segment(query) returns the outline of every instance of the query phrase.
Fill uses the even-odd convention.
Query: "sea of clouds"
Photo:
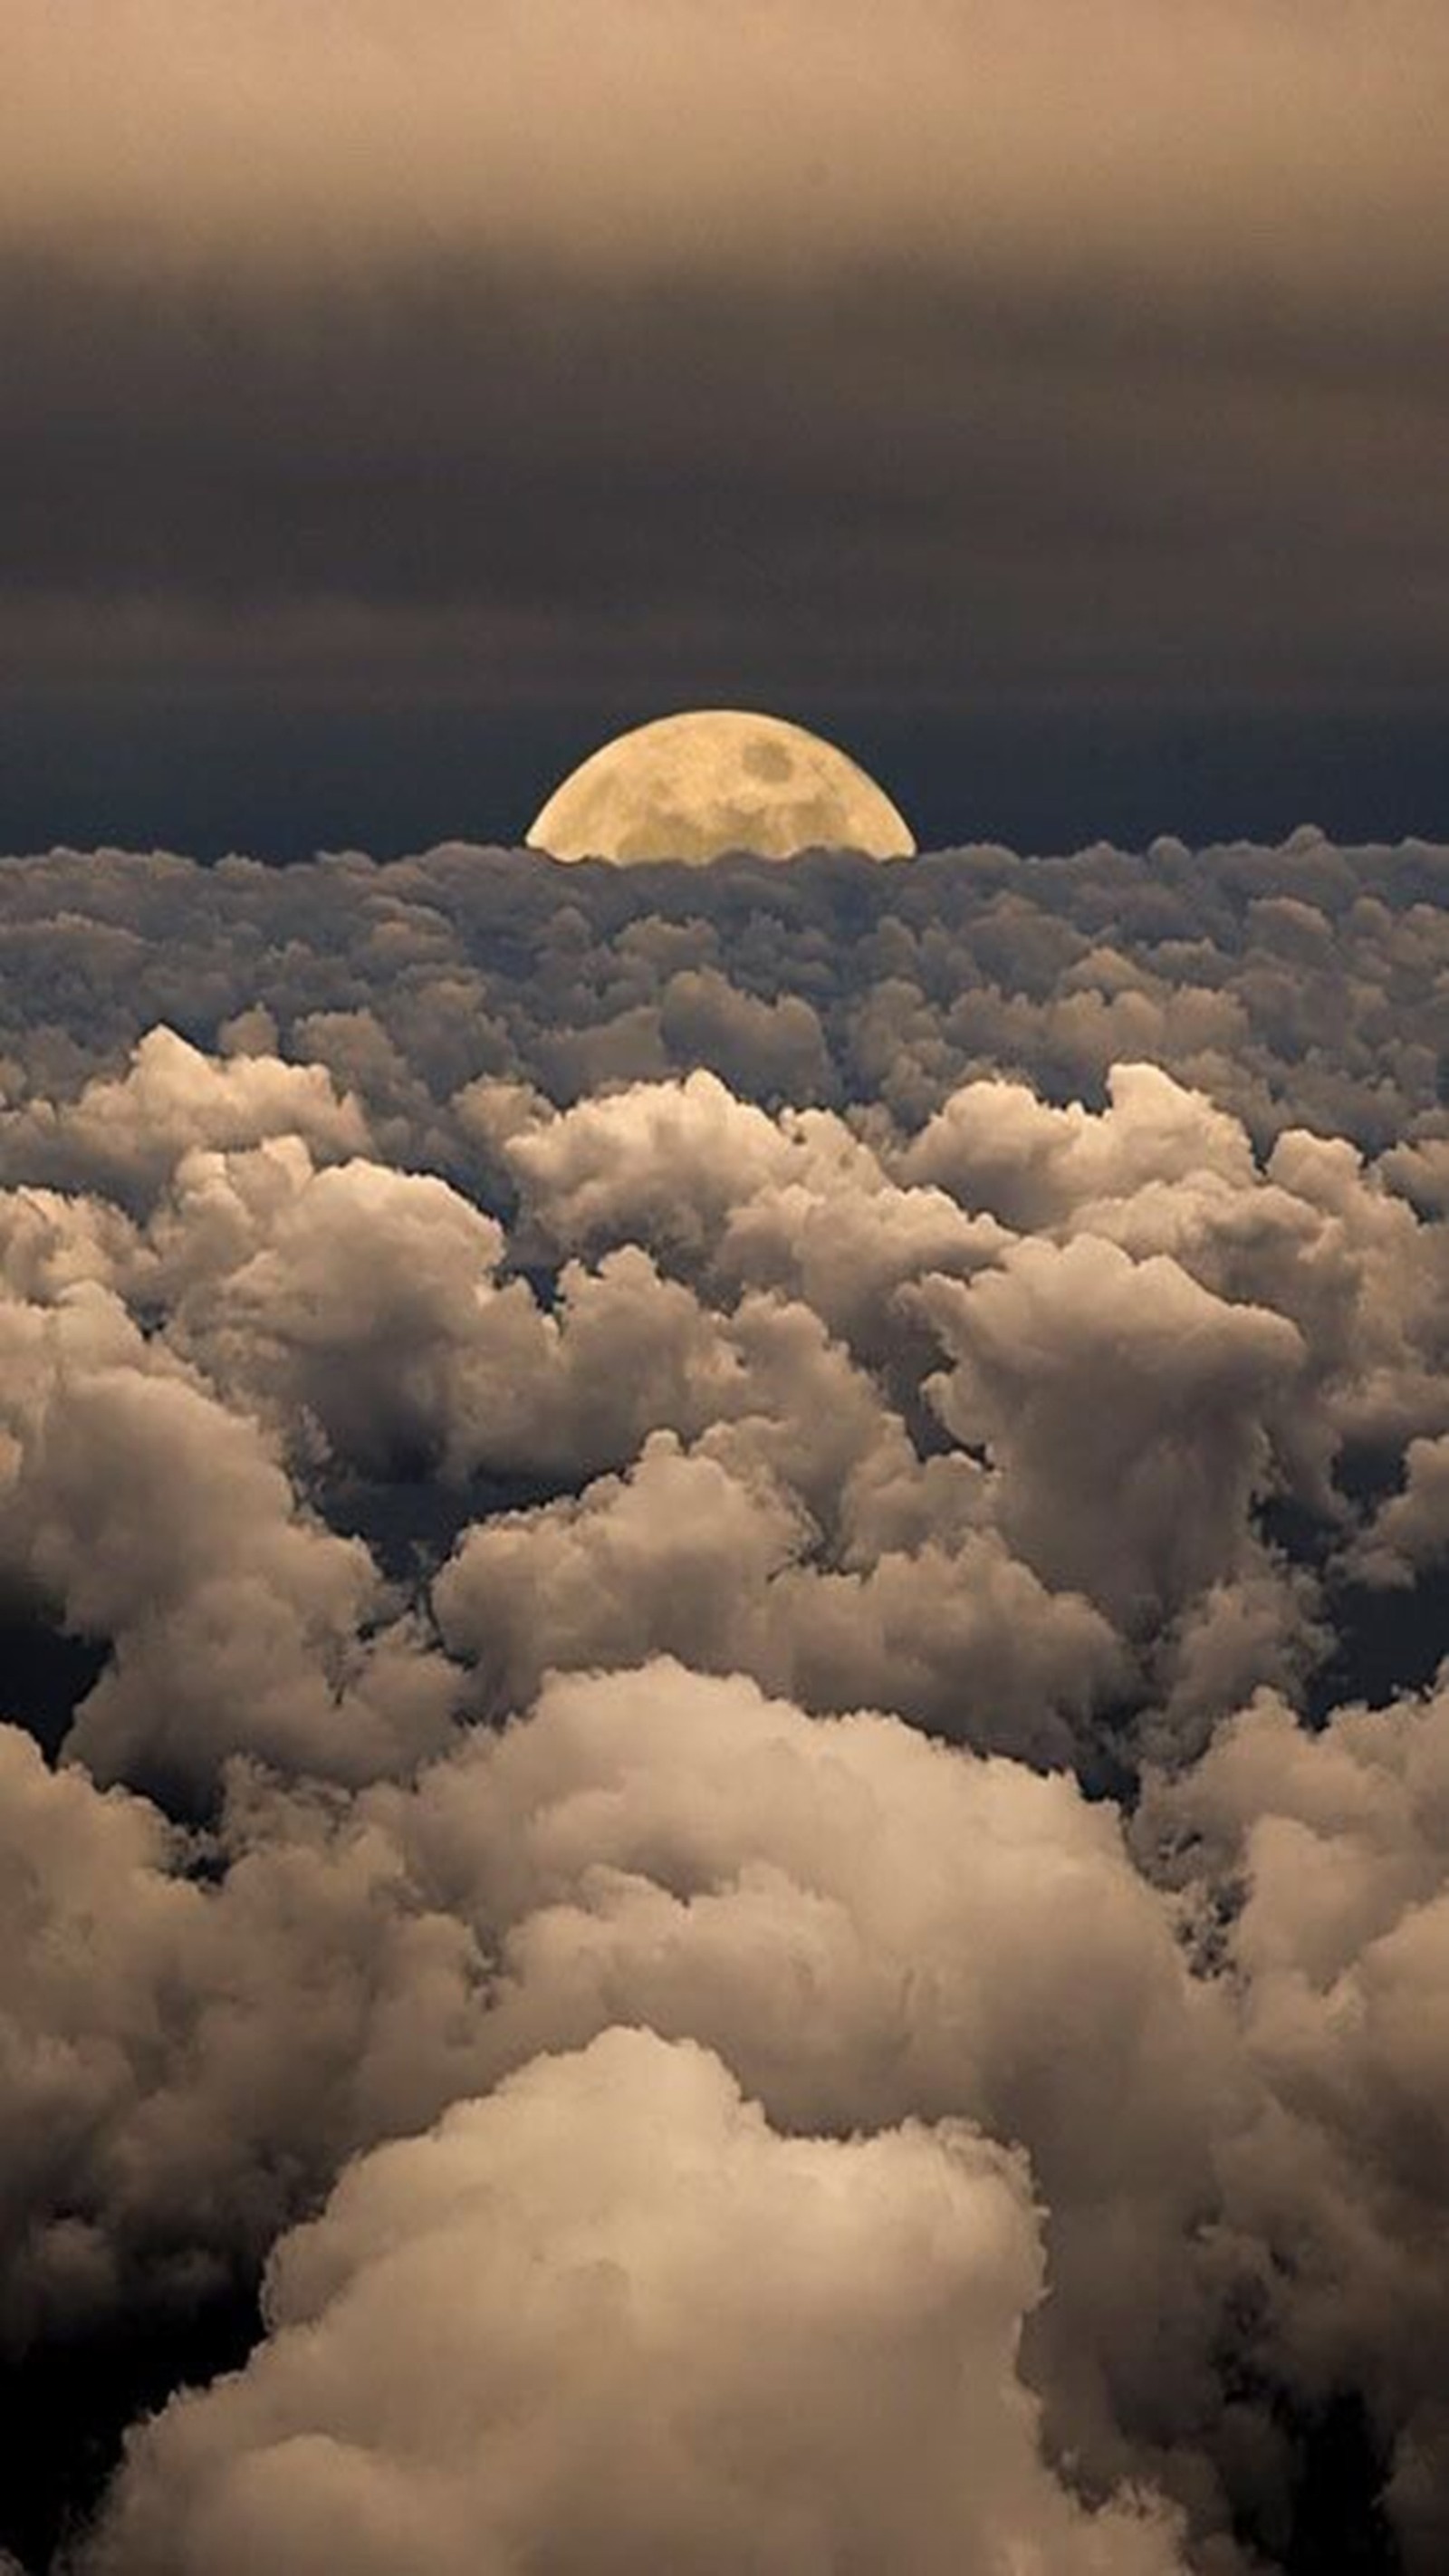
[[[349,853],[295,868],[66,851],[0,864],[0,2032],[0,2536],[32,2576],[640,2576],[1247,2576],[1247,2570],[1442,2569],[1449,2555],[1449,1527],[1449,848],[1337,849],[1307,830],[1284,846],[1028,860],[978,847],[883,868],[843,855],[618,872],[457,845],[389,866]]]

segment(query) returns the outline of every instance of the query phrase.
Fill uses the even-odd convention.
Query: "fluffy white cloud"
[[[970,1208],[987,1210],[1013,1227],[1031,1229],[1057,1222],[1086,1200],[1129,1196],[1152,1182],[1210,1173],[1240,1186],[1252,1176],[1252,1150],[1241,1125],[1202,1096],[1188,1092],[1153,1064],[1121,1062],[1109,1072],[1107,1110],[1096,1116],[1080,1102],[1053,1108],[1023,1085],[997,1081],[966,1084],[948,1100],[910,1145],[902,1164],[910,1177],[942,1185]]]
[[[221,1062],[208,1057],[167,1027],[157,1027],[138,1042],[123,1077],[95,1076],[72,1102],[33,1098],[0,1113],[0,1172],[10,1176],[105,1187],[123,1199],[148,1197],[190,1146],[237,1147],[274,1135],[298,1135],[318,1153],[343,1154],[363,1148],[368,1137],[356,1099],[339,1094],[322,1066],[284,1064],[267,1055],[239,1055]]]
[[[1418,1571],[1438,1564],[1449,1552],[1449,1433],[1410,1441],[1404,1454],[1405,1481],[1402,1490],[1387,1501],[1351,1551],[1348,1562],[1362,1580],[1380,1587],[1411,1586]]]
[[[236,2576],[263,2561],[290,2576],[344,2561],[369,2576],[451,2576],[545,2564],[562,2572],[661,2564],[779,2573],[870,2563],[969,2576],[1019,2562],[1086,2576],[1164,2576],[1185,2566],[1173,2518],[1145,2494],[1086,2509],[1047,2470],[1016,2357],[1022,2315],[1041,2292],[1040,2264],[1025,2176],[957,2123],[845,2140],[778,2136],[709,2053],[636,2030],[611,2030],[584,2052],[538,2062],[483,2101],[457,2106],[432,2134],[379,2151],[346,2174],[321,2218],[281,2244],[268,2270],[268,2339],[241,2376],[173,2406],[137,2438],[88,2567],[158,2576]]]
[[[266,1796],[238,1794],[223,1850],[225,1869],[193,1874],[201,1854],[149,1803],[118,1790],[100,1794],[80,1767],[52,1772],[20,1731],[0,1726],[0,2052],[7,2112],[0,2148],[0,2351],[7,2355],[54,2330],[75,2337],[92,2322],[177,2312],[250,2275],[277,2229],[315,2197],[350,2148],[422,2121],[476,2080],[483,1965],[464,1926],[407,1900],[396,1855],[382,1837],[343,1833],[327,1807],[288,1806],[283,1832]]]
[[[354,1779],[415,1760],[447,1735],[454,1680],[409,1613],[388,1597],[366,1548],[329,1530],[303,1508],[255,1423],[229,1410],[143,1337],[110,1293],[84,1282],[47,1307],[0,1302],[0,1571],[74,1632],[110,1641],[112,1658],[78,1714],[68,1747],[103,1779],[144,1778],[187,1794],[206,1790],[228,1753],[246,1750],[289,1766]]]
[[[1266,1310],[1213,1297],[1165,1254],[1136,1262],[1104,1238],[1080,1235],[1062,1247],[1036,1238],[1011,1249],[998,1267],[965,1284],[932,1280],[916,1293],[953,1355],[954,1367],[930,1383],[943,1418],[961,1440],[982,1447],[1000,1483],[996,1515],[1003,1532],[1047,1581],[1083,1591],[1134,1629],[1169,1612],[1244,1562],[1249,1546],[1248,1506],[1272,1480],[1267,1418],[1287,1402],[1303,1365],[1303,1343],[1292,1323]]]
[[[684,1285],[664,1282],[638,1247],[622,1247],[593,1271],[574,1264],[562,1274],[555,1313],[544,1312],[526,1281],[497,1277],[506,1249],[501,1227],[441,1179],[356,1160],[318,1172],[295,1137],[241,1155],[190,1154],[180,1167],[173,1196],[152,1227],[157,1280],[172,1300],[170,1340],[234,1394],[267,1411],[282,1434],[318,1434],[331,1458],[380,1474],[429,1469],[454,1482],[479,1469],[573,1475],[628,1456],[655,1423],[702,1426],[727,1404],[737,1359]]]
[[[872,2564],[1177,2566],[1171,2524],[1124,2501],[1134,2481],[1175,2499],[1213,2576],[1303,2552],[1322,2409],[1362,2406],[1361,2512],[1377,2474],[1414,2576],[1444,2560],[1449,2309],[1442,2236],[1444,1699],[1411,1697],[1441,1651],[1449,1243],[1439,1183],[1448,859],[1422,847],[1343,854],[1307,833],[1282,849],[1024,862],[984,849],[872,873],[845,859],[624,882],[458,847],[382,869],[355,855],[296,870],[58,854],[0,874],[0,1586],[9,1704],[65,1749],[60,1770],[0,1730],[0,2331],[9,2359],[72,2335],[101,2395],[77,2439],[104,2456],[114,2335],[165,2315],[186,2372],[211,2366],[181,2321],[251,2284],[278,2232],[327,2207],[276,2259],[269,2334],[246,2370],[139,2430],[97,2549],[125,2574],[256,2561],[423,2565],[618,2560],[840,2567],[864,2531]],[[479,2270],[511,2284],[524,2245],[545,2249],[517,2300],[458,2297]],[[447,2339],[449,2405],[397,2319]],[[539,2372],[526,2435],[496,2396]],[[859,2259],[816,2265],[831,2225]]]
[[[660,1665],[645,1673],[553,1684],[526,1724],[471,1740],[410,1788],[325,1798],[238,1778],[215,1872],[188,1875],[189,1853],[153,1807],[45,1767],[20,1735],[0,1731],[0,1858],[11,1903],[0,2024],[14,2114],[1,2158],[7,2332],[23,2337],[204,2291],[237,2276],[345,2157],[624,2019],[716,2051],[789,2135],[866,2133],[963,2118],[1026,2150],[1046,2207],[1052,2300],[1033,2325],[1032,2375],[1044,2389],[1052,2436],[1088,2459],[1098,2482],[1154,2469],[1201,2507],[1215,2486],[1199,2437],[1211,2412],[1215,2269],[1193,2249],[1191,2215],[1213,2205],[1208,2106],[1222,2128],[1233,2083],[1222,2014],[1187,1978],[1165,1907],[1130,1869],[1114,1819],[1064,1781],[952,1754],[880,1717],[821,1724],[750,1689]]]
[[[1212,2519],[1217,2492],[1209,2430],[1219,2403],[1211,2352],[1232,2267],[1202,2228],[1216,2205],[1213,2146],[1244,2119],[1222,1997],[1189,1979],[1167,1907],[1130,1867],[1114,1812],[1085,1802],[1072,1781],[952,1752],[881,1716],[814,1721],[738,1679],[711,1680],[663,1663],[641,1672],[553,1680],[527,1723],[475,1739],[408,1790],[372,1792],[367,1810],[399,1843],[429,1907],[457,1914],[498,1964],[484,2047],[498,2071],[634,2020],[714,2049],[785,2128],[842,2133],[959,2115],[1026,2149],[1048,2216],[1052,2296],[1032,2334],[1053,2433],[1101,2476],[1119,2477],[1145,2461]]]
[[[573,1250],[642,1237],[689,1257],[705,1253],[736,1203],[764,1183],[781,1180],[810,1161],[801,1120],[782,1125],[731,1093],[715,1075],[700,1069],[678,1083],[638,1084],[597,1099],[582,1101],[566,1113],[519,1129],[509,1141],[509,1159],[520,1180],[532,1221],[557,1243]]]
[[[815,1562],[819,1534],[800,1500],[727,1437],[685,1453],[670,1433],[652,1437],[629,1475],[590,1486],[578,1500],[496,1517],[469,1532],[433,1589],[445,1640],[477,1664],[484,1705],[496,1713],[525,1704],[549,1667],[619,1667],[669,1652],[708,1672],[744,1671],[820,1710],[884,1702],[941,1733],[1050,1760],[1071,1756],[1072,1726],[1128,1682],[1129,1663],[1111,1626],[1081,1597],[1051,1594],[989,1531],[951,1528],[912,1547],[882,1546],[845,1565]]]
[[[1205,1938],[1225,1946],[1238,1997],[1245,2056],[1266,2105],[1226,2162],[1230,2216],[1245,2240],[1272,2250],[1263,2270],[1269,2317],[1290,2379],[1321,2398],[1346,2386],[1361,2388],[1399,2458],[1393,2485],[1408,2565],[1425,2576],[1442,2562],[1448,2454],[1442,2394],[1449,2357],[1449,2264],[1443,2253],[1443,2142],[1449,2095],[1449,1911],[1444,1894],[1448,1844],[1449,1700],[1438,1690],[1422,1701],[1340,1711],[1320,1736],[1306,1734],[1284,1702],[1266,1694],[1219,1732],[1192,1772],[1152,1783],[1138,1827],[1143,1849],[1180,1880]]]

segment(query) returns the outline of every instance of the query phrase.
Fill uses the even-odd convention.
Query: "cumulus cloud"
[[[1429,2575],[1444,2552],[1449,2276],[1440,2261],[1442,1684],[1449,1286],[1441,1193],[1445,854],[1337,851],[1312,833],[1284,848],[1028,862],[980,849],[874,871],[846,856],[627,875],[451,846],[386,868],[353,854],[290,870],[63,853],[0,868],[0,1628],[8,1653],[0,1738],[1,2369],[22,2397],[83,2356],[65,2492],[27,2461],[0,2541],[107,2569],[376,2566],[691,2564],[1126,2567],[1229,2575],[1312,2564],[1332,2459],[1336,2547]]]
[[[346,1832],[325,1802],[289,1807],[283,1832],[264,1795],[237,1785],[222,1844],[209,1847],[175,1828],[155,1806],[123,1790],[98,1791],[78,1766],[50,1771],[20,1729],[0,1728],[0,1847],[4,1861],[6,1949],[0,2003],[8,2121],[0,2164],[0,2360],[13,2371],[22,2357],[128,2323],[138,2335],[247,2287],[277,2230],[313,2203],[352,2149],[423,2123],[480,2077],[479,2006],[485,1968],[466,1925],[409,1900],[397,1854],[382,1836]]]
[[[1213,2300],[1183,2239],[1184,2214],[1212,2196],[1202,2111],[1227,2076],[1212,1998],[1193,1993],[1163,1908],[1129,1867],[1113,1821],[1068,1786],[1007,1765],[967,1765],[882,1717],[823,1726],[745,1686],[660,1666],[647,1673],[553,1685],[530,1720],[501,1739],[480,1735],[417,1783],[350,1805],[238,1781],[221,1848],[225,1870],[202,1882],[156,1809],[45,1768],[17,1733],[1,1741],[15,1911],[4,2011],[16,2113],[7,2148],[6,2330],[22,2339],[189,2297],[237,2276],[350,2150],[410,2129],[443,2105],[628,2018],[719,2051],[790,2135],[823,2136],[966,2118],[1027,2149],[1051,2206],[1054,2282],[1047,2402],[1101,2477],[1134,2476],[1141,2464],[1116,2419],[1135,2410],[1190,2491],[1212,2481],[1190,2438],[1213,2397],[1202,2320]],[[1145,2298],[1178,2344],[1178,2388],[1149,2385],[1133,2348]],[[1130,2216],[1141,2274],[1129,2335],[1117,2283]],[[1082,2164],[1072,2139],[1111,2097],[1096,2156]],[[1018,1919],[1023,1887],[1033,1889],[1034,1924]]]
[[[931,1382],[944,1421],[967,1446],[981,1446],[999,1479],[1001,1526],[1047,1579],[1084,1589],[1130,1626],[1160,1618],[1220,1575],[1232,1573],[1248,1542],[1248,1505],[1267,1488],[1270,1466],[1264,1419],[1288,1400],[1303,1356],[1299,1335],[1284,1318],[1252,1306],[1216,1300],[1166,1255],[1136,1263],[1111,1241],[1080,1235],[1064,1247],[1033,1241],[1011,1249],[999,1267],[965,1286],[934,1282],[920,1292],[954,1357],[952,1370]]]
[[[1112,1628],[1080,1595],[1050,1593],[991,1531],[951,1527],[914,1545],[858,1548],[844,1564],[819,1563],[818,1533],[798,1496],[725,1439],[684,1452],[674,1434],[653,1434],[627,1477],[600,1480],[575,1499],[492,1519],[468,1532],[433,1588],[445,1641],[476,1664],[483,1706],[496,1713],[526,1703],[549,1667],[618,1667],[670,1652],[709,1672],[746,1671],[822,1710],[882,1701],[939,1732],[1059,1760],[1072,1751],[1072,1725],[1126,1684],[1131,1667]]]
[[[0,1122],[0,1171],[38,1180],[99,1185],[122,1202],[155,1189],[191,1146],[247,1146],[269,1136],[297,1136],[311,1148],[337,1153],[366,1144],[366,1127],[355,1098],[339,1095],[322,1065],[283,1065],[271,1054],[239,1054],[223,1062],[207,1057],[169,1029],[158,1026],[137,1043],[124,1076],[95,1076],[73,1102],[57,1104],[43,1096],[8,1108]]]
[[[267,2273],[268,2340],[240,2378],[176,2404],[137,2440],[89,2565],[101,2569],[240,2571],[266,2559],[297,2572],[339,2552],[371,2576],[446,2576],[543,2560],[563,2571],[662,2561],[768,2570],[862,2562],[983,2571],[1011,2556],[1097,2576],[1162,2576],[1183,2566],[1174,2521],[1147,2496],[1084,2510],[1047,2471],[1015,2359],[1021,2316],[1041,2286],[1024,2176],[959,2125],[841,2141],[779,2137],[708,2052],[617,2029],[580,2054],[541,2060],[484,2101],[457,2106],[431,2135],[380,2151],[348,2173],[322,2217],[280,2246]]]
[[[1044,2319],[1046,2383],[1058,2438],[1103,2476],[1130,2474],[1134,2458],[1163,2458],[1198,2503],[1215,2483],[1196,2436],[1216,2404],[1208,2346],[1220,2281],[1193,2234],[1215,2200],[1207,2131],[1235,2123],[1234,2077],[1216,1997],[1188,1980],[1166,1909],[1127,1864],[1115,1818],[1062,1777],[1040,1778],[1018,1764],[967,1760],[878,1715],[815,1722],[738,1680],[708,1680],[665,1665],[637,1673],[553,1682],[526,1726],[475,1743],[408,1793],[379,1792],[373,1807],[402,1839],[430,1900],[460,1911],[501,1963],[490,2043],[506,2064],[580,2041],[625,2015],[717,2049],[774,2117],[794,2129],[838,2132],[961,2115],[1026,2148],[1050,2211],[1053,2297]],[[1124,2416],[1143,2448],[1122,2445]]]
[[[1026,1229],[1046,1227],[1093,1200],[1131,1200],[1150,1184],[1202,1174],[1241,1186],[1252,1176],[1251,1146],[1239,1123],[1205,1096],[1185,1090],[1151,1063],[1122,1063],[1108,1074],[1108,1107],[1096,1116],[1078,1101],[1059,1108],[1039,1100],[1030,1087],[997,1080],[964,1084],[912,1141],[901,1161],[908,1176],[943,1185],[967,1207],[987,1210],[1009,1225]]]
[[[435,1747],[449,1724],[452,1679],[404,1605],[392,1603],[364,1545],[329,1530],[302,1505],[254,1421],[230,1411],[140,1331],[112,1293],[84,1281],[47,1306],[0,1301],[0,1342],[6,1360],[0,1409],[0,1573],[18,1601],[31,1600],[72,1633],[108,1641],[112,1658],[77,1713],[69,1747],[101,1777],[158,1780],[181,1792],[203,1791],[228,1753],[244,1750],[293,1766],[359,1778]]]
[[[281,1433],[319,1438],[330,1459],[381,1474],[428,1469],[453,1482],[478,1469],[571,1475],[629,1455],[655,1423],[704,1424],[727,1404],[736,1357],[686,1287],[662,1280],[648,1254],[627,1243],[593,1269],[565,1267],[553,1312],[544,1311],[525,1279],[499,1279],[506,1241],[500,1226],[435,1174],[400,1173],[368,1160],[317,1171],[295,1137],[269,1151],[186,1157],[149,1238],[157,1258],[149,1286],[171,1302],[171,1338],[224,1388],[272,1417]]]
[[[1404,1488],[1388,1500],[1356,1544],[1350,1560],[1364,1580],[1379,1587],[1412,1586],[1416,1572],[1440,1562],[1449,1550],[1449,1435],[1412,1439],[1404,1452]]]
[[[1273,2107],[1231,2161],[1230,2188],[1236,2224],[1276,2252],[1268,2292],[1271,2327],[1300,2386],[1363,2388],[1397,2455],[1390,2492],[1408,2566],[1425,2574],[1442,2560],[1448,2459],[1442,2392],[1449,2352],[1449,2268],[1442,2259],[1442,2142],[1446,2100],[1444,1983],[1449,1962],[1444,1884],[1444,1785],[1449,1703],[1438,1689],[1422,1700],[1340,1711],[1320,1736],[1306,1735],[1282,1700],[1266,1694],[1224,1729],[1186,1777],[1153,1785],[1139,1829],[1203,1918],[1224,1922],[1247,2056]]]

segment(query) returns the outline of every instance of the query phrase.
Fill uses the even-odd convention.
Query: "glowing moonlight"
[[[601,858],[621,864],[672,858],[699,866],[726,852],[745,850],[776,860],[818,846],[850,848],[881,859],[912,854],[916,843],[895,805],[863,770],[834,746],[796,725],[758,713],[709,709],[666,717],[623,734],[586,759],[555,791],[529,829],[527,844],[562,860]]]

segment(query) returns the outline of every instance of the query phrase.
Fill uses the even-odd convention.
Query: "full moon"
[[[669,716],[624,733],[590,756],[565,779],[541,810],[527,833],[527,844],[560,860],[600,858],[622,865],[671,858],[700,866],[728,851],[746,851],[778,861],[809,847],[849,848],[882,859],[913,854],[916,842],[897,808],[866,772],[830,743],[792,723],[752,711],[707,709]]]

